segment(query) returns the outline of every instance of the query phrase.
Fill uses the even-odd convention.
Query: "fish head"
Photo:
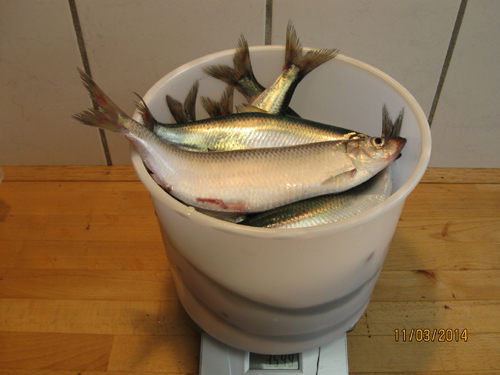
[[[376,173],[388,165],[398,157],[406,143],[407,139],[400,137],[368,137],[366,138],[353,139],[346,142],[346,152],[353,162],[357,169],[369,169]]]

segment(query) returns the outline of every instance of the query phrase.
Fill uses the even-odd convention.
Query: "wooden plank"
[[[41,166],[1,166],[4,173],[4,182],[21,181],[25,182],[36,181],[90,181],[111,182],[124,181],[137,182],[139,180],[132,166]]]
[[[117,335],[114,342],[108,369],[110,371],[121,371],[125,372],[140,371],[178,373],[197,373],[199,366],[200,340],[199,335],[195,336],[151,336]]]
[[[368,336],[375,335],[396,335],[395,329],[399,332],[403,329],[409,330],[414,329],[428,330],[441,329],[457,329],[461,332],[466,329],[470,333],[474,334],[483,333],[500,333],[500,301],[491,300],[489,301],[443,301],[429,302],[425,301],[419,302],[412,301],[406,302],[381,302],[371,301],[364,314],[359,320],[354,331],[348,334],[357,336],[362,335]]]
[[[398,375],[499,375],[500,371],[492,371],[488,370],[484,371],[472,370],[474,371],[455,371],[451,372],[447,371],[413,371],[397,372]],[[349,371],[349,375],[387,375],[389,372],[355,372]]]
[[[4,298],[0,300],[0,331],[7,332],[37,332],[54,333],[124,335],[175,335],[192,336],[200,333],[177,299],[171,299],[159,302],[149,301],[126,301],[74,300],[22,299],[16,298],[12,299]]]
[[[144,216],[130,215],[95,214],[90,212],[86,214],[41,214],[37,215],[27,214],[20,214],[9,216],[0,227],[0,239],[17,241],[21,240],[38,241],[48,241],[56,239],[74,241],[162,241],[156,217],[152,214]]]
[[[67,370],[79,371],[96,370],[105,371],[108,366],[113,339],[111,335],[96,335],[45,333],[32,333],[0,332],[0,369],[42,369],[54,371]]]
[[[500,217],[500,185],[485,184],[481,185],[473,184],[419,184],[406,200],[402,216],[403,220],[406,218],[412,218],[425,216],[438,217]]]
[[[153,204],[146,189],[140,183],[118,182],[105,184],[97,182],[86,183],[66,182],[40,182],[24,183],[15,182],[4,184],[1,195],[3,203],[8,205],[8,215],[25,214],[66,214],[71,213],[75,214],[82,213],[86,214],[90,212],[112,214],[153,214]],[[36,190],[36,194],[31,193]]]
[[[17,252],[16,260],[9,263],[17,268],[71,269],[104,270],[170,270],[163,241],[73,241],[43,240],[41,241],[24,241]]]
[[[430,243],[437,241],[445,241],[455,243],[473,243],[477,244],[488,243],[500,243],[500,217],[486,218],[475,216],[459,218],[451,217],[429,217],[411,218],[401,218],[398,224],[397,229],[398,234],[405,237],[405,241],[411,242]]]
[[[22,240],[13,241],[7,240],[0,240],[0,267],[13,267],[20,254],[23,242]]]
[[[409,301],[464,301],[497,300],[500,295],[500,271],[496,270],[468,271],[446,271],[418,270],[414,271],[382,271],[373,291],[372,301],[392,301],[396,302]]]
[[[498,343],[500,339],[500,334],[470,334],[467,342],[462,341],[456,342],[432,342],[402,341],[396,342],[394,336],[348,336],[349,370],[355,373],[388,372],[394,372],[398,373],[407,372],[459,371],[500,371],[500,351],[498,351]],[[389,357],[386,353],[391,353]]]
[[[449,184],[462,183],[477,183],[479,184],[484,183],[489,184],[493,183],[498,184],[500,183],[500,169],[478,168],[428,168],[421,181],[424,183],[445,183]]]
[[[0,298],[17,298],[69,300],[159,301],[164,301],[177,298],[172,277],[170,271],[95,270],[67,270],[2,268],[0,272],[1,285],[0,292]]]
[[[465,243],[444,241],[437,239],[431,243],[427,242],[407,241],[402,233],[396,231],[383,267],[384,271],[438,270],[500,270],[500,244],[494,243],[484,243],[480,244],[467,242]]]
[[[134,371],[132,372],[128,371],[124,372],[118,371],[67,371],[58,371],[39,369],[34,370],[18,369],[1,369],[1,374],[4,375],[145,375],[166,374],[164,375],[172,374],[172,372],[162,371],[148,372],[150,371]],[[198,372],[195,373],[179,372],[175,375],[191,375],[198,374]]]
[[[3,181],[101,181],[105,182],[110,181],[139,181],[132,166],[115,166],[111,167],[103,166],[2,166],[5,176]],[[446,183],[450,184],[459,183],[485,183],[489,184],[493,183],[500,184],[500,169],[478,168],[428,168],[422,179],[422,183]]]

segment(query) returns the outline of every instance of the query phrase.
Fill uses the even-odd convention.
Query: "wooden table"
[[[63,375],[134,374],[198,374],[200,334],[178,301],[149,195],[130,167],[3,167],[5,179],[0,185],[0,373],[10,375],[59,374]],[[500,170],[429,169],[422,181],[408,199],[381,275],[375,288],[371,302],[354,331],[348,334],[349,369],[351,373],[488,374],[500,374]]]

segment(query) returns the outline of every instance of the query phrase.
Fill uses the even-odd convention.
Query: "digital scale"
[[[347,343],[345,334],[336,340],[324,346],[299,353],[284,355],[269,355],[252,353],[231,347],[215,339],[206,333],[202,333],[200,355],[200,375],[338,375],[348,375]]]

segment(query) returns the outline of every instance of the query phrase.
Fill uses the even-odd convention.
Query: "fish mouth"
[[[397,137],[395,138],[396,146],[396,151],[394,160],[398,160],[402,155],[401,151],[403,149],[407,142],[407,139],[402,137]]]

